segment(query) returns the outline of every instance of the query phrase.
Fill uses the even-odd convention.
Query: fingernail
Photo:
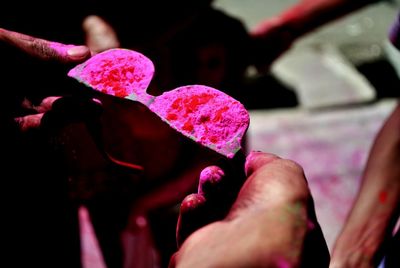
[[[261,166],[269,163],[275,160],[281,158],[274,154],[254,150],[250,152],[246,158],[245,165],[245,172],[246,176],[250,176],[253,172],[253,171]]]
[[[198,193],[203,195],[213,189],[208,189],[214,187],[219,184],[219,183],[225,175],[224,171],[219,167],[217,166],[209,166],[201,171],[200,176],[198,189]]]
[[[91,100],[96,103],[100,105],[102,105],[102,104],[101,100],[100,100],[96,98],[92,98]]]
[[[180,209],[181,214],[185,214],[191,211],[193,211],[202,206],[205,204],[206,200],[204,196],[200,194],[191,194],[187,196],[184,199],[181,204]]]
[[[21,131],[24,132],[31,129],[38,128],[39,128],[41,124],[41,120],[44,114],[42,113],[38,114],[30,115],[13,119],[15,120],[15,121],[18,125]]]
[[[67,50],[67,55],[72,58],[75,59],[80,59],[85,58],[90,55],[90,52],[88,47],[84,46],[75,46]]]

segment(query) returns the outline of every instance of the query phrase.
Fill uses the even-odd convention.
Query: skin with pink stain
[[[47,46],[57,54],[63,58],[65,58],[71,55],[72,48],[74,48],[74,50],[81,49],[86,49],[86,47],[73,45],[68,45],[56,42],[49,42]]]
[[[43,60],[57,60],[61,62],[80,62],[90,57],[90,53],[89,49],[85,46],[67,45],[56,42],[52,42],[20,33],[11,31],[1,28],[0,29],[0,41],[2,41],[18,48],[30,55],[39,58]]]
[[[281,268],[290,267],[328,267],[329,259],[329,252],[316,218],[311,195],[302,168],[297,164],[289,160],[282,159],[274,155],[258,152],[251,152],[246,159],[245,171],[248,177],[237,196],[236,200],[225,217],[221,220],[210,223],[195,230],[180,246],[178,251],[172,256],[169,268],[180,267],[277,267]],[[188,221],[188,217],[193,216],[198,208],[203,214],[205,200],[202,195],[191,194],[182,201],[180,213],[180,225],[177,231],[178,238],[185,229],[184,224],[193,223]],[[215,175],[215,169],[211,169],[211,174]]]
[[[212,187],[219,184],[225,175],[224,171],[219,167],[217,166],[210,166],[204,169],[203,169],[201,173],[200,173],[198,189],[198,193],[202,195],[206,195],[208,190],[203,188]]]
[[[200,85],[183,86],[158,96],[153,96],[145,93],[154,73],[154,66],[150,59],[135,51],[123,49],[111,49],[99,54],[69,71],[68,75],[97,90],[106,94],[141,102],[177,131],[199,143],[231,159],[241,148],[242,139],[248,128],[249,122],[249,114],[242,104],[226,94],[208,86]]]

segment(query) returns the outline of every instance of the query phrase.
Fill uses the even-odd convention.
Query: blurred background
[[[328,24],[298,40],[292,48],[275,62],[272,67],[272,76],[280,82],[272,84],[295,92],[297,104],[292,107],[265,107],[256,105],[250,110],[251,118],[249,133],[248,149],[268,151],[294,160],[303,166],[315,199],[317,213],[330,249],[346,217],[359,186],[360,178],[373,138],[387,116],[394,107],[395,97],[399,95],[400,56],[388,41],[388,32],[395,18],[400,5],[400,1],[381,1]],[[216,0],[213,5],[242,20],[248,29],[251,29],[264,19],[278,14],[297,1],[293,0],[272,0],[268,1],[256,0]],[[285,101],[280,105],[279,96],[265,94],[265,98],[276,98],[275,106],[285,106]],[[247,73],[248,77],[258,77],[255,71],[249,68]],[[272,83],[266,83],[264,90],[269,91]]]

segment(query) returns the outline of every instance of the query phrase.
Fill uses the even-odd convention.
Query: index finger
[[[16,32],[0,28],[0,40],[13,46],[34,57],[44,60],[54,60],[66,63],[74,63],[81,62],[85,60],[90,57],[90,51],[88,47],[84,46],[68,45],[56,42],[53,42]]]

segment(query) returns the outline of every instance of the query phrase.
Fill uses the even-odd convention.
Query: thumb
[[[273,167],[269,169],[273,172],[268,172],[268,166],[272,163],[280,158],[276,155],[257,151],[251,151],[246,158],[245,167],[245,171],[247,179],[241,189],[226,219],[231,219],[236,217],[240,214],[248,209],[250,209],[261,206],[268,205],[275,194],[268,193],[279,189],[273,185],[274,176],[275,171]]]
[[[245,169],[247,180],[241,189],[231,210],[228,217],[236,216],[244,209],[245,211],[257,209],[269,209],[284,206],[288,204],[300,204],[304,207],[310,197],[310,193],[307,182],[305,178],[304,172],[301,166],[292,160],[283,159],[273,154],[253,151],[247,156],[245,164]]]
[[[247,177],[252,176],[255,171],[259,169],[263,166],[279,158],[278,156],[273,154],[261,152],[259,151],[253,151],[246,157],[245,168],[245,172]]]

